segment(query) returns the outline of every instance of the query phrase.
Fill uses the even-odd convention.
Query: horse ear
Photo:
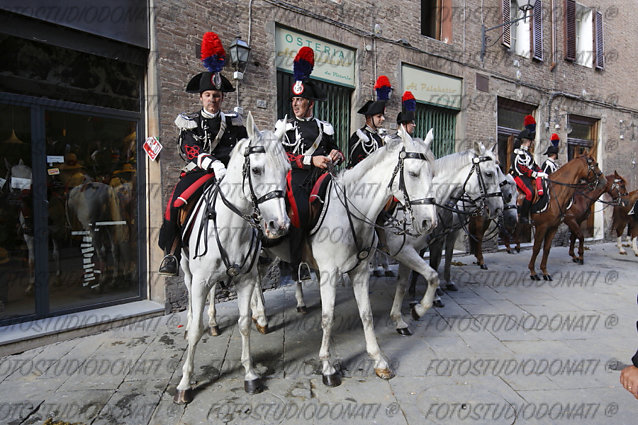
[[[424,141],[424,146],[425,144],[426,149],[430,149],[431,144],[434,138],[433,132],[433,128],[431,128],[428,132],[426,137]]]
[[[617,174],[617,170],[614,170],[614,174],[616,178],[619,178],[620,177],[618,173]]]
[[[283,120],[281,120],[277,121],[275,125],[275,134],[278,140],[280,140],[284,135],[286,131],[287,116],[286,114]]]
[[[485,147],[482,143],[478,141],[474,141],[473,147],[476,154],[479,155],[480,155],[485,152]]]
[[[494,149],[496,148],[497,144],[497,142],[493,142],[495,143],[491,145],[489,149],[486,149],[489,151],[493,153],[495,153]]]
[[[251,140],[254,140],[259,132],[259,131],[256,126],[251,112],[249,111],[246,122],[246,128],[248,136]]]
[[[401,139],[406,150],[412,149],[410,148],[413,143],[412,137],[402,128],[404,127],[400,127],[398,133]]]

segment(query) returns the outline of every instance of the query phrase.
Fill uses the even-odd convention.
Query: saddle
[[[538,191],[535,185],[533,185],[534,189],[534,194],[532,198],[532,204],[530,209],[530,213],[535,214],[541,213],[545,211],[548,207],[550,198],[547,183],[545,180],[542,180],[543,188],[543,196],[539,195]],[[516,204],[519,209],[522,205],[525,198],[525,194],[518,190],[517,200]]]
[[[205,203],[199,203],[198,201],[207,188],[213,184],[214,179],[209,179],[201,186],[202,190],[199,190],[193,193],[187,198],[189,202],[179,207],[177,220],[179,228],[182,229],[182,245],[187,246],[190,237],[193,231],[194,222],[191,218],[198,213],[199,209],[205,208]]]

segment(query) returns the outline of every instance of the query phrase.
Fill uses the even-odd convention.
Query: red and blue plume
[[[533,116],[531,115],[526,115],[524,119],[524,127],[530,131],[530,132],[534,133],[536,128],[536,122]]]
[[[407,112],[414,112],[416,109],[416,102],[415,98],[411,92],[409,91],[405,91],[402,97],[402,101],[403,109]]]
[[[309,77],[314,67],[314,52],[310,47],[304,46],[298,52],[294,60],[293,65],[293,72],[295,81],[302,81]]]
[[[226,54],[220,39],[216,33],[212,32],[206,32],[203,37],[201,49],[201,59],[205,68],[214,73],[220,72],[224,67],[226,58]]]
[[[387,76],[382,75],[378,77],[378,78],[375,84],[374,88],[377,94],[377,100],[384,101],[389,100],[390,93],[392,89],[390,82]]]
[[[558,145],[560,141],[560,137],[555,133],[554,132],[551,136],[550,140],[553,146],[558,147]]]

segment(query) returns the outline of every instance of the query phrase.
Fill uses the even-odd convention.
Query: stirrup
[[[158,271],[160,275],[169,276],[178,276],[178,261],[176,256],[172,254],[167,254],[163,259]]]
[[[311,280],[311,272],[308,264],[304,262],[301,262],[298,267],[298,271],[297,278],[298,276],[298,281]]]

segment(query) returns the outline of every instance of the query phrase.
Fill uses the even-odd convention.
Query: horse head
[[[411,216],[413,228],[418,234],[423,234],[436,227],[438,222],[434,203],[432,181],[434,169],[434,156],[430,149],[433,138],[433,129],[429,130],[425,141],[417,138],[413,139],[408,133],[400,128],[398,134],[399,138],[389,139],[388,151],[396,148],[400,149],[398,161],[390,185],[391,192],[406,209]]]
[[[499,166],[497,169],[500,181],[499,185],[501,189],[504,207],[503,208],[503,219],[505,230],[511,234],[513,234],[518,221],[518,215],[516,203],[517,193],[517,188],[516,183],[511,174],[502,172]]]
[[[578,171],[578,176],[585,181],[590,191],[592,191],[605,188],[607,184],[607,180],[598,166],[598,164],[594,158],[588,153],[587,153],[578,158],[584,162],[584,166],[579,167]]]
[[[493,150],[495,145],[488,149],[480,142],[475,141],[472,149],[474,156],[472,160],[473,167],[476,172],[472,174],[465,186],[466,193],[474,199],[481,199],[480,206],[486,209],[487,214],[489,218],[496,218],[503,210],[503,200],[500,186],[501,180],[499,176],[499,168],[497,158]]]
[[[240,156],[241,165],[237,168],[242,171],[241,182],[242,193],[245,199],[249,200],[259,220],[262,229],[267,238],[278,238],[287,232],[290,224],[286,209],[284,197],[286,188],[286,176],[290,168],[281,140],[284,133],[278,130],[274,132],[268,130],[259,131],[250,112],[249,112],[246,122],[248,138],[240,141],[235,148],[232,156]],[[228,167],[230,172],[232,162],[232,157]]]
[[[607,181],[607,188],[606,192],[611,196],[614,201],[619,200],[623,196],[627,196],[628,192],[626,188],[626,180],[615,171],[613,172],[615,173],[606,177]]]

